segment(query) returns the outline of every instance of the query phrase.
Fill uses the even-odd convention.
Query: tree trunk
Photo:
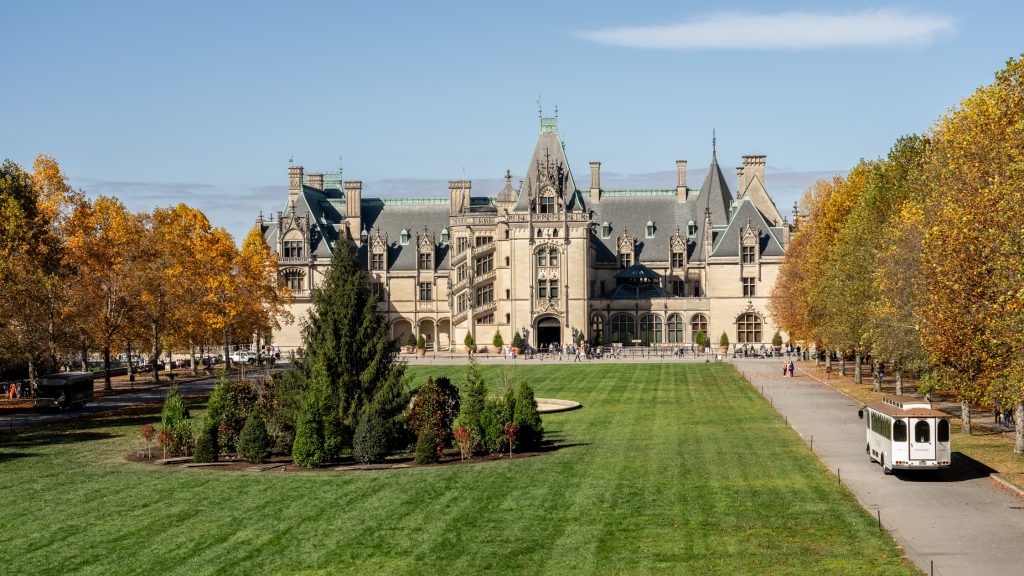
[[[135,382],[135,375],[133,363],[132,358],[132,349],[131,342],[129,339],[126,344],[127,357],[129,382]]]
[[[839,359],[840,366],[839,370],[839,374],[844,377],[847,375],[846,370],[845,354],[841,352]]]
[[[189,351],[190,349],[191,373],[192,376],[197,376],[197,368],[196,359],[195,346],[190,344]]]
[[[103,347],[104,363],[104,390],[108,391],[112,390],[112,385],[110,373],[110,346],[108,345]]]
[[[154,383],[159,383],[159,376],[158,365],[159,357],[162,352],[159,343],[159,328],[157,320],[151,320],[151,340],[152,352],[150,361],[152,372],[151,381]]]
[[[882,380],[881,376],[882,364],[877,362],[874,366],[873,387],[873,392],[881,392],[881,386]]]
[[[231,362],[229,354],[229,347],[228,332],[226,328],[224,331],[224,339],[223,343],[224,349],[225,367],[225,371],[230,370],[231,366]]]
[[[826,370],[828,371],[832,369],[832,357],[828,349],[826,348],[825,347],[824,352],[826,360]]]
[[[1014,454],[1018,456],[1024,456],[1024,425],[1021,424],[1024,422],[1024,401],[1019,400],[1015,403],[1014,410],[1014,419],[1015,437]]]
[[[961,400],[962,418],[962,434],[966,436],[971,436],[971,421],[970,406],[968,400]]]
[[[88,366],[87,361],[88,357],[88,353],[85,345],[83,343],[81,350],[81,371],[85,372],[88,371]]]
[[[28,359],[28,374],[29,378],[30,386],[33,391],[36,390],[37,377],[35,364],[32,358],[30,356]]]
[[[858,350],[855,354],[854,384],[862,384],[862,377],[861,356]]]
[[[898,368],[894,367],[895,371],[895,377],[896,395],[903,395],[903,390],[902,371]]]

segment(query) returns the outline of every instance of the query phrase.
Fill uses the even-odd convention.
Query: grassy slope
[[[234,573],[583,574],[807,574],[811,573],[916,574],[890,539],[818,463],[780,418],[725,365],[640,365],[520,367],[516,375],[532,383],[538,395],[582,401],[584,410],[544,417],[548,437],[565,447],[542,457],[477,465],[377,472],[295,474],[165,470],[124,462],[121,456],[131,445],[141,419],[101,421],[71,427],[52,442],[51,432],[29,432],[0,440],[0,481],[7,490],[0,509],[5,537],[0,563],[5,573]],[[428,374],[449,374],[458,383],[463,369],[447,367],[412,371],[421,380]],[[498,373],[485,371],[491,383]]]

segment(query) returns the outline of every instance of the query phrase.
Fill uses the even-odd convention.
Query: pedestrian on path
[[[997,401],[994,406],[995,425],[1001,426],[1003,422],[1002,417],[1002,409],[1000,403]]]
[[[785,378],[788,374],[787,373],[789,368],[788,363],[784,362],[783,367],[783,375]]]
[[[788,365],[789,375],[792,378],[794,376],[794,372],[795,366],[792,360],[790,360]]]
[[[831,365],[826,366],[826,379],[830,381],[831,377],[833,369]]]

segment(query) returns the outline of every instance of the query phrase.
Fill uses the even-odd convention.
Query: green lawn
[[[236,573],[397,574],[918,574],[893,542],[819,463],[777,414],[726,365],[680,364],[519,366],[514,374],[532,384],[538,396],[578,400],[584,409],[543,418],[548,437],[562,448],[538,457],[476,465],[368,472],[306,473],[241,473],[157,468],[123,461],[140,425],[156,416],[95,419],[61,429],[0,436],[0,530],[0,572],[8,574]],[[463,367],[410,369],[421,382],[427,374],[447,374],[459,383]],[[498,370],[484,369],[491,384]]]

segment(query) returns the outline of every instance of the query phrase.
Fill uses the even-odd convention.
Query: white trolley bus
[[[922,469],[937,469],[949,467],[951,458],[949,417],[946,413],[932,409],[929,402],[906,396],[891,395],[862,408],[859,416],[866,420],[866,450],[870,460],[880,463],[885,474],[891,474],[893,469],[917,470]]]

